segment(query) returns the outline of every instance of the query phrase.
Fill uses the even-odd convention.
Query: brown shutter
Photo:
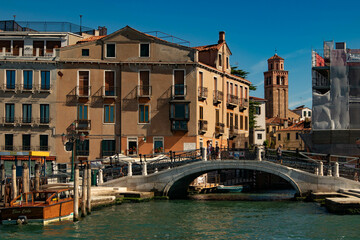
[[[140,94],[143,95],[147,95],[151,94],[149,92],[149,71],[140,71]]]
[[[114,91],[114,72],[112,71],[106,71],[105,74],[105,91]]]
[[[87,71],[79,71],[79,95],[86,96],[88,95],[89,79],[89,72]]]
[[[175,70],[174,73],[175,81],[175,85],[184,85],[184,71],[182,70]]]

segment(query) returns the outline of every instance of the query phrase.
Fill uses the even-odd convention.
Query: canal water
[[[20,225],[8,226],[0,225],[0,239],[111,239],[360,239],[360,216],[343,216],[329,214],[320,204],[291,201],[205,201],[183,200],[173,200],[171,201],[155,201],[140,203],[130,203],[104,208],[94,212],[83,220],[76,223],[66,221],[45,226],[37,225]]]

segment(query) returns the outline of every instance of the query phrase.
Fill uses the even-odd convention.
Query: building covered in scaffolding
[[[352,49],[346,48],[346,42],[335,43],[332,41],[325,41],[323,50],[312,50],[312,84],[313,100],[312,133],[307,142],[312,151],[334,154],[349,155],[360,155],[360,147],[359,143],[360,135],[360,49]]]

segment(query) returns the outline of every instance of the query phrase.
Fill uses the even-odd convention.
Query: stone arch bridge
[[[324,192],[337,191],[341,188],[348,189],[360,189],[360,183],[346,178],[336,176],[336,172],[333,176],[322,176],[322,174],[315,174],[287,166],[279,164],[275,162],[254,160],[214,160],[212,161],[198,161],[189,163],[178,167],[172,168],[146,175],[128,176],[112,180],[101,184],[101,186],[118,187],[126,187],[130,190],[139,191],[158,191],[171,198],[176,198],[186,196],[189,184],[195,179],[205,173],[217,170],[224,170],[239,169],[256,170],[276,175],[282,178],[290,183],[300,196],[308,192]]]

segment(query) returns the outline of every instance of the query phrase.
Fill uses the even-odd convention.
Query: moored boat
[[[227,186],[222,185],[218,185],[217,188],[217,192],[226,193],[238,193],[243,191],[244,187],[243,185]]]
[[[71,189],[63,189],[59,190],[43,190],[24,193],[18,196],[18,197],[11,201],[10,206],[5,208],[1,209],[1,220],[2,224],[31,223],[36,222],[34,223],[49,224],[47,223],[71,219],[73,216],[73,203],[74,201],[72,196]]]

